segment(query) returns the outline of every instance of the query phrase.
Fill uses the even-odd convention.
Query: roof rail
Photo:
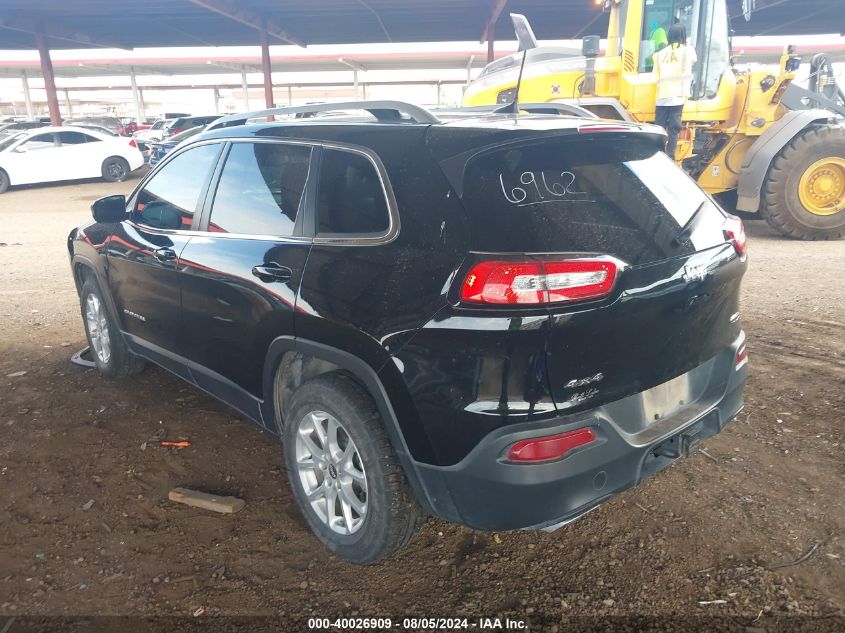
[[[244,125],[248,120],[273,115],[304,115],[347,110],[365,110],[375,117],[378,121],[389,122],[401,121],[403,115],[408,116],[413,122],[433,124],[440,123],[439,119],[427,110],[418,106],[404,102],[391,100],[362,100],[357,101],[311,104],[307,105],[273,108],[241,114],[234,114],[222,117],[214,122],[205,129],[209,130],[240,125]]]
[[[575,104],[556,102],[526,103],[519,102],[518,106],[519,110],[533,114],[550,114],[569,115],[578,117],[595,119],[599,118],[596,114],[585,108]],[[505,104],[474,106],[435,110],[435,112],[444,116],[452,115],[493,114]]]

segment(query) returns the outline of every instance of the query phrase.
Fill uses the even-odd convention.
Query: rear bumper
[[[743,407],[743,389],[747,374],[747,365],[736,368],[735,355],[745,338],[744,333],[733,345],[685,375],[690,382],[698,385],[696,398],[651,424],[631,423],[653,411],[654,390],[640,393],[592,410],[566,416],[541,424],[531,423],[509,426],[490,433],[473,451],[457,464],[446,467],[417,463],[416,468],[430,511],[447,520],[486,530],[541,529],[565,523],[585,514],[613,495],[633,486],[670,465],[684,454],[682,444],[713,436],[722,430]],[[589,426],[595,434],[597,440],[555,461],[531,464],[519,464],[508,461],[505,456],[508,448],[518,440],[561,433]]]
[[[144,157],[141,151],[139,150],[130,153],[127,157],[127,162],[129,163],[130,171],[134,171],[144,165]]]

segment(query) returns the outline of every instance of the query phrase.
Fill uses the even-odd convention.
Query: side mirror
[[[106,223],[115,223],[123,220],[126,214],[126,199],[124,195],[109,195],[101,198],[95,201],[91,206],[92,215],[97,222]]]
[[[23,144],[18,146],[14,151],[16,153],[26,153],[28,150],[25,145],[25,143]]]

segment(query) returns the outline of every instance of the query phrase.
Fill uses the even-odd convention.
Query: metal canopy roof
[[[2,0],[0,19],[0,49],[35,49],[33,34],[43,24],[49,48],[116,47],[120,48],[192,46],[255,45],[258,40],[257,29],[266,24],[270,44],[335,44],[388,42],[469,41],[483,39],[488,20],[496,18],[496,38],[513,39],[507,12],[525,13],[539,39],[562,39],[605,33],[607,17],[594,0],[284,0],[151,0],[127,3],[110,0]],[[743,0],[728,0],[736,35],[838,33],[845,31],[843,0],[755,0],[756,10],[749,23],[741,16]]]
[[[304,49],[288,47],[270,56],[274,70],[293,73],[334,72],[349,73],[352,66],[365,71],[389,70],[480,69],[487,63],[484,47],[478,44],[458,43],[442,50],[397,51],[395,45],[384,45],[379,51],[366,53],[335,47],[329,52],[318,46]],[[219,75],[262,72],[259,53],[237,55],[228,53],[229,49],[217,49],[212,55],[195,51],[191,54],[169,51],[165,54],[139,56],[132,52],[110,54],[106,57],[92,58],[90,53],[57,53],[52,62],[55,76],[59,78],[74,78],[115,76],[126,77],[132,70],[139,76]],[[815,52],[826,52],[832,61],[845,61],[845,38],[824,38],[810,45],[806,37],[793,39],[737,37],[733,42],[739,64],[751,62],[772,63],[780,57],[785,42],[796,44],[798,54],[808,60]],[[0,78],[19,78],[25,71],[30,78],[42,76],[40,64],[36,56],[30,59],[6,58],[0,52]],[[504,41],[496,45],[497,58],[516,52],[516,42]],[[566,42],[577,51],[577,41]]]

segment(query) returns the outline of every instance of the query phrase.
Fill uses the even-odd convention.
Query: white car
[[[0,193],[15,185],[100,177],[111,182],[124,180],[131,172],[144,164],[144,160],[135,140],[107,135],[88,128],[65,126],[32,129],[0,138]]]
[[[174,119],[157,119],[150,128],[138,131],[133,134],[133,138],[146,143],[160,141],[163,137],[165,125]]]

